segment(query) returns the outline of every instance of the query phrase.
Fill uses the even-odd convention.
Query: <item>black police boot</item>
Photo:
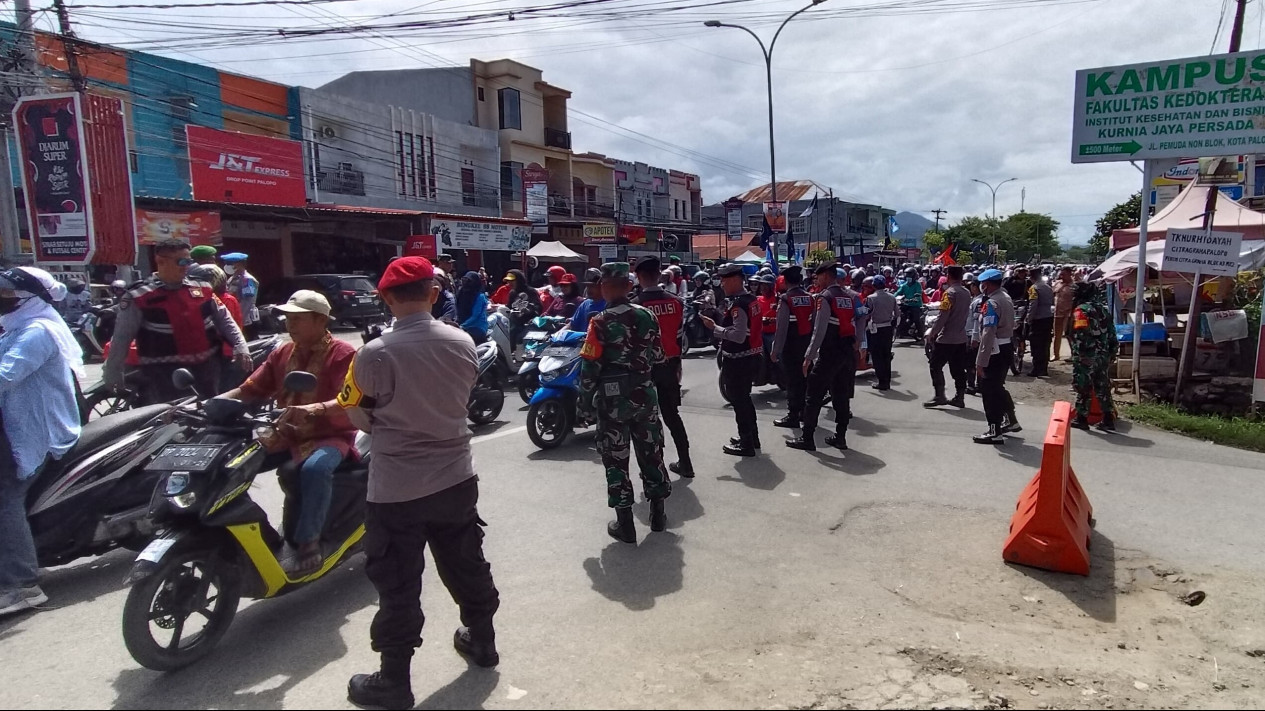
[[[815,430],[811,429],[804,429],[801,436],[786,441],[786,445],[790,448],[805,451],[816,451],[815,440]]]
[[[351,677],[348,686],[348,701],[359,708],[399,710],[412,709],[416,703],[407,676],[403,680],[389,679],[380,672],[369,674],[358,674]]]
[[[730,444],[723,446],[722,451],[727,454],[735,456],[750,457],[756,456],[756,448],[748,443],[741,437],[730,438]]]
[[[928,408],[932,408],[949,404],[949,401],[946,397],[943,389],[937,389],[933,398],[923,403],[923,407]]]
[[[616,509],[617,519],[608,524],[608,533],[611,537],[626,543],[635,544],[637,540],[635,527],[632,512],[630,507],[621,507]]]
[[[1001,433],[1016,433],[1021,432],[1023,428],[1018,421],[1014,412],[1010,412],[1004,418],[1000,430]]]
[[[846,441],[846,432],[836,432],[835,434],[827,436],[825,439],[825,444],[843,451],[847,451],[848,447]]]
[[[651,530],[655,532],[660,532],[666,530],[667,521],[666,514],[664,510],[664,501],[660,499],[650,501],[650,518],[649,516]]]
[[[981,444],[990,444],[995,445],[1004,444],[1005,438],[1002,436],[1000,428],[996,425],[990,425],[988,429],[984,434],[973,436],[973,442]]]
[[[677,474],[683,478],[690,479],[694,478],[695,474],[691,463],[687,457],[678,462],[673,462],[668,465],[668,469],[673,473]]]
[[[949,405],[960,409],[965,408],[964,395],[962,392],[957,392],[954,398],[948,401]]]
[[[1115,417],[1111,414],[1105,414],[1103,418],[1097,426],[1101,431],[1116,431]]]
[[[1071,427],[1087,431],[1090,429],[1090,424],[1087,417],[1078,414],[1070,424]]]
[[[499,663],[499,656],[494,641],[488,642],[475,642],[468,627],[459,627],[454,634],[454,647],[459,654],[472,663],[480,667],[487,668],[496,667]]]
[[[790,428],[792,429],[800,427],[800,421],[796,418],[788,414],[782,418],[774,421],[773,423],[775,427],[786,428]]]
[[[736,437],[731,437],[729,443],[735,447],[743,447],[748,440],[740,436]],[[757,450],[761,449],[761,445],[758,436],[751,441],[751,448]]]

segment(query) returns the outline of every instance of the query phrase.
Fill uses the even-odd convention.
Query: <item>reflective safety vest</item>
[[[135,340],[140,365],[165,363],[196,364],[204,362],[220,349],[221,338],[214,319],[217,307],[212,287],[208,284],[187,280],[177,289],[169,289],[152,281],[130,291],[131,307],[140,309],[141,325]]]
[[[852,337],[856,336],[854,319],[856,312],[855,295],[845,291],[842,287],[833,284],[819,296],[830,309],[831,313],[829,323],[837,327],[837,336],[842,337]]]
[[[681,348],[678,338],[684,318],[684,303],[681,299],[661,290],[654,290],[649,292],[645,292],[632,301],[653,312],[658,321],[662,348],[667,359],[675,358],[681,356]]]
[[[782,298],[783,306],[789,310],[790,336],[811,336],[813,325],[813,297],[801,287],[795,285]]]
[[[731,357],[750,355],[762,352],[763,348],[763,337],[760,325],[761,314],[757,298],[752,294],[745,292],[733,298],[724,315],[721,325],[725,327],[733,326],[737,315],[740,311],[746,313],[749,330],[748,339],[746,343],[738,343],[728,340],[721,341],[721,351]]]

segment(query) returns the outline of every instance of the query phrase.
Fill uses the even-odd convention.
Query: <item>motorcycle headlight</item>
[[[169,475],[166,481],[164,489],[164,494],[169,497],[183,494],[189,486],[190,480],[190,475],[186,472],[176,472]]]
[[[193,506],[196,502],[196,494],[191,491],[180,495],[171,497],[169,500],[177,507],[183,509],[187,509]]]

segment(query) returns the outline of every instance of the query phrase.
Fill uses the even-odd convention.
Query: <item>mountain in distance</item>
[[[903,211],[896,214],[895,219],[899,227],[896,237],[903,242],[916,239],[919,247],[924,233],[935,228],[935,222],[914,212]]]

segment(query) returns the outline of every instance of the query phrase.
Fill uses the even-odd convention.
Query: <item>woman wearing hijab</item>
[[[462,281],[456,296],[457,320],[463,330],[473,338],[476,344],[486,341],[488,324],[487,314],[488,300],[482,277],[475,271],[468,271]]]
[[[67,288],[42,269],[21,267],[0,273],[0,361],[0,476],[0,617],[43,604],[48,599],[38,585],[38,559],[26,515],[25,500],[31,483],[50,458],[58,459],[75,445],[80,433],[80,416],[76,394],[76,375],[82,376],[83,353],[53,303],[65,298]]]

